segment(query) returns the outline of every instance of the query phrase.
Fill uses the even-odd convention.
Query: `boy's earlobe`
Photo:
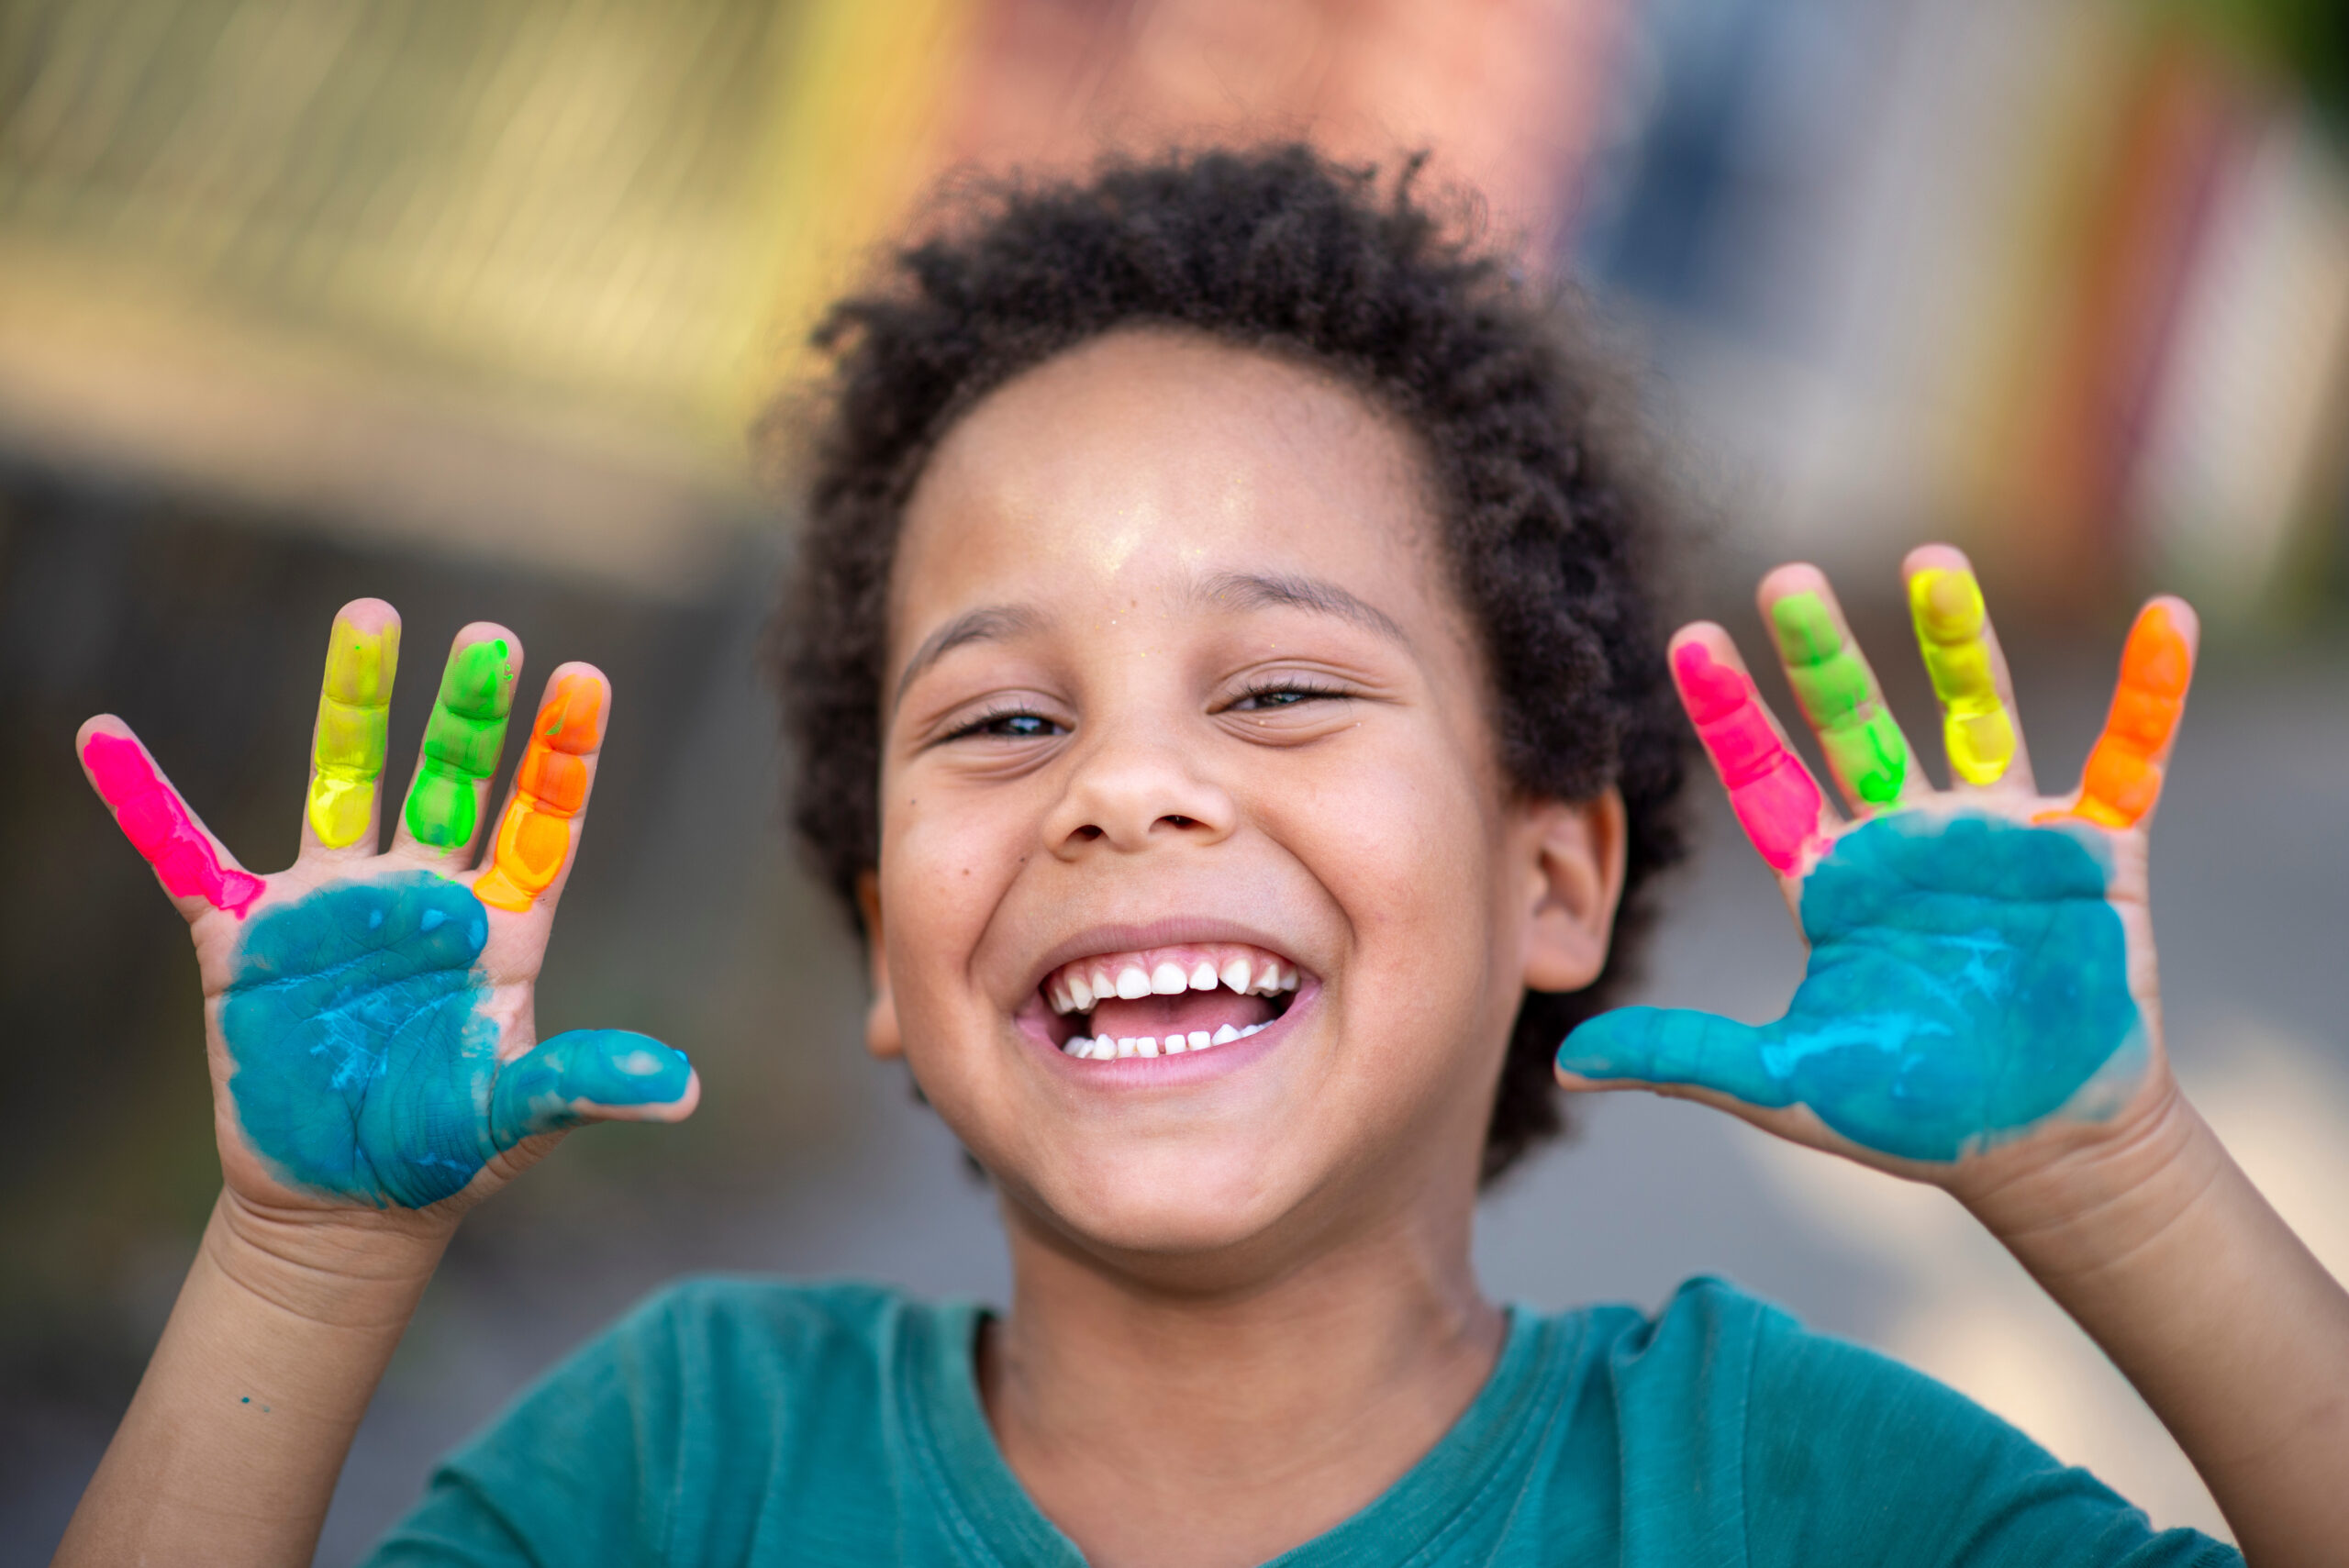
[[[1548,800],[1533,803],[1527,824],[1533,857],[1524,982],[1529,989],[1551,992],[1578,991],[1595,982],[1605,966],[1611,943],[1614,917],[1624,883],[1628,832],[1626,814],[1620,794],[1611,787],[1597,797],[1580,802]]]
[[[890,984],[877,873],[870,869],[859,874],[855,895],[862,918],[873,994],[866,1018],[865,1034],[868,1052],[879,1060],[896,1060],[903,1056],[903,1044]]]

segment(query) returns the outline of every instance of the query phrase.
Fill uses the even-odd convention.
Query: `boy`
[[[2154,602],[2130,638],[2112,718],[2076,793],[2038,795],[1996,643],[1963,557],[1929,546],[1904,569],[1957,784],[1931,788],[1817,572],[1788,566],[1764,579],[1765,614],[1851,820],[1790,754],[1722,629],[1702,623],[1653,648],[1643,507],[1539,310],[1410,201],[1294,150],[1173,159],[1022,194],[907,255],[899,288],[843,306],[827,337],[840,365],[784,658],[803,830],[873,955],[869,1050],[900,1059],[1000,1191],[1016,1286],[1006,1314],[855,1286],[706,1281],[663,1294],[573,1359],[446,1465],[378,1562],[2221,1562],[2232,1552],[2143,1517],[1952,1393],[1705,1282],[1661,1311],[1508,1312],[1484,1300],[1467,1262],[1477,1187],[1556,1122],[1550,1082],[1693,1095],[1784,1135],[1952,1192],[2083,1322],[2169,1423],[2261,1565],[2328,1562],[2349,1528],[2349,1302],[2243,1180],[2167,1075],[2145,901],[2145,828],[2183,702],[2196,628],[2179,602]],[[682,1057],[644,1038],[592,1030],[533,1043],[529,988],[587,801],[609,693],[592,668],[557,669],[481,868],[470,870],[520,651],[497,627],[460,631],[389,853],[373,854],[395,617],[362,600],[339,618],[328,662],[302,857],[277,878],[250,877],[190,818],[117,720],[93,719],[81,743],[93,781],[192,921],[204,972],[226,1189],[184,1295],[60,1560],[304,1561],[372,1387],[458,1218],[585,1119],[685,1116],[699,1086]],[[1639,892],[1675,850],[1668,671],[1739,814],[1812,940],[1810,974],[1781,1025],[1602,1008],[1628,961]]]

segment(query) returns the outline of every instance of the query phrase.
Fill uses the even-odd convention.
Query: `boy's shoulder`
[[[933,1302],[863,1281],[696,1275],[661,1287],[555,1366],[440,1467],[422,1504],[377,1554],[377,1563],[439,1562],[449,1540],[481,1548],[464,1561],[740,1562],[800,1560],[808,1542],[823,1542],[816,1561],[889,1561],[930,1538],[937,1507],[919,1485],[954,1437],[983,1420],[964,1387],[979,1307],[967,1301]]]

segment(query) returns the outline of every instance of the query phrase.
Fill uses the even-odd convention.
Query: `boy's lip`
[[[1074,1059],[1029,1029],[1018,1029],[1029,1050],[1048,1061],[1048,1069],[1075,1085],[1116,1091],[1184,1087],[1236,1073],[1280,1048],[1317,1006],[1322,987],[1317,978],[1302,974],[1298,990],[1287,1009],[1253,1033],[1208,1050],[1152,1057],[1135,1056],[1105,1061]],[[1178,940],[1194,941],[1246,940],[1236,937],[1213,938],[1195,935]]]
[[[1225,917],[1195,916],[1096,925],[1070,934],[1037,958],[1022,1004],[1015,1009],[1014,1028],[1035,1051],[1051,1059],[1052,1072],[1110,1090],[1175,1086],[1205,1081],[1238,1070],[1275,1050],[1296,1029],[1296,1020],[1314,1010],[1322,985],[1319,976],[1298,962],[1294,944],[1247,922]],[[1107,954],[1237,943],[1277,957],[1294,977],[1296,989],[1286,995],[1284,1009],[1252,1033],[1205,1051],[1118,1060],[1075,1059],[1060,1049],[1059,1039],[1069,1033],[1069,1023],[1053,1015],[1042,989],[1055,972],[1076,961]]]

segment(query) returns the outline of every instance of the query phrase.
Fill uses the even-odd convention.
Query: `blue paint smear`
[[[649,1037],[618,1030],[573,1031],[544,1041],[501,1070],[495,1055],[499,1026],[484,1012],[491,990],[476,962],[487,938],[487,912],[468,888],[427,871],[327,886],[251,921],[222,1009],[222,1029],[233,1065],[229,1085],[245,1137],[287,1184],[381,1206],[422,1207],[457,1194],[491,1158],[528,1136],[576,1125],[584,1105],[630,1106],[672,1102],[685,1094],[691,1070],[684,1055]]]
[[[1984,815],[1906,812],[1875,819],[1838,841],[1805,882],[1799,913],[1811,950],[1807,973],[1784,1019],[1757,1028],[1701,1012],[1636,1007],[1607,1013],[1578,1027],[1559,1050],[1559,1065],[1582,1075],[1707,1087],[1767,1108],[1803,1103],[1852,1141],[1893,1156],[1943,1162],[2023,1130],[2062,1108],[2123,1050],[2143,1051],[2143,1019],[2127,986],[2125,934],[2106,895],[2110,865],[2101,838],[2084,828],[2025,826]]]

